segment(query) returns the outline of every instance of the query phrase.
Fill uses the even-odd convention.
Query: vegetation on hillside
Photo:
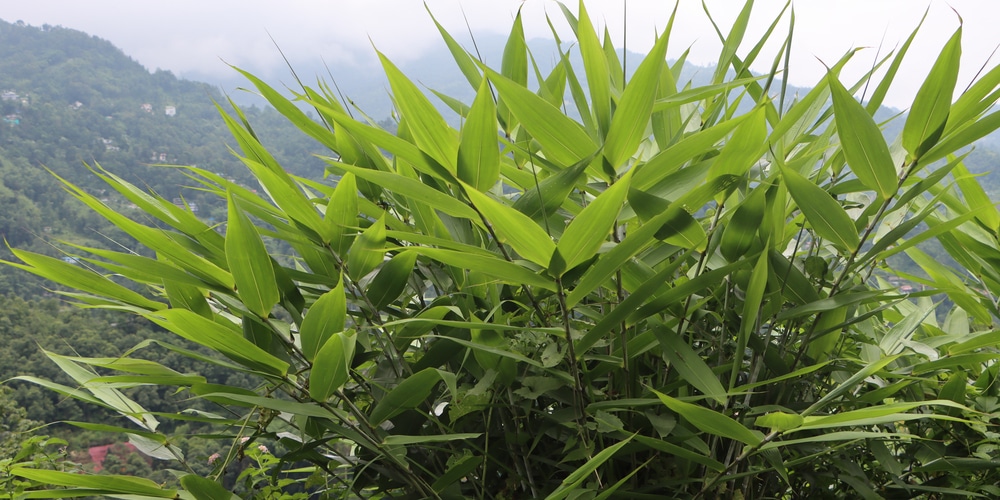
[[[470,103],[448,101],[463,118],[459,130],[451,127],[416,85],[379,53],[397,107],[396,133],[354,118],[326,85],[302,87],[294,102],[251,75],[245,76],[299,132],[330,149],[323,159],[337,186],[294,174],[259,140],[243,111],[222,112],[258,192],[202,167],[183,170],[227,208],[224,234],[188,210],[100,168],[97,177],[140,209],[137,213],[110,207],[89,190],[64,181],[70,194],[135,240],[142,252],[83,247],[75,254],[87,267],[19,249],[10,265],[56,281],[81,306],[129,313],[175,333],[178,340],[143,341],[119,357],[48,355],[75,385],[25,379],[121,416],[93,428],[125,434],[152,456],[171,464],[180,480],[164,484],[127,476],[93,477],[15,463],[6,474],[51,488],[39,496],[134,495],[154,497],[232,498],[232,492],[266,498],[799,498],[998,496],[996,429],[1000,397],[996,320],[1000,313],[1000,214],[956,153],[1000,125],[991,109],[1000,95],[1000,67],[987,71],[952,103],[959,67],[961,28],[947,41],[909,111],[898,145],[888,145],[873,119],[910,44],[879,61],[885,75],[844,82],[838,76],[855,52],[848,52],[810,92],[791,103],[773,77],[786,68],[794,21],[776,18],[762,40],[743,39],[754,4],[748,1],[723,41],[717,72],[707,85],[685,86],[665,58],[674,18],[629,79],[609,37],[596,29],[581,1],[577,14],[562,8],[576,43],[556,46],[561,63],[537,76],[517,17],[498,69],[485,66],[440,30],[476,97]],[[128,391],[147,386],[167,387],[191,398],[192,408],[174,414],[152,411]],[[181,449],[177,425],[193,421],[213,429],[204,436],[228,448],[206,461]],[[879,276],[897,273],[885,263],[903,253],[927,274],[909,277],[927,289],[906,295]],[[783,48],[769,75],[755,76],[747,70],[768,40]],[[190,358],[193,364],[178,371],[145,354],[154,347]],[[960,267],[951,270],[917,248],[934,239]],[[253,380],[253,387],[205,378],[206,367]],[[567,50],[580,51],[583,68],[570,65]],[[318,122],[296,106],[312,105]]]

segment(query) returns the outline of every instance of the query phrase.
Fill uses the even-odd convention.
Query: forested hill
[[[190,184],[178,169],[166,169],[152,164],[197,165],[245,181],[245,168],[226,148],[235,145],[214,103],[229,109],[226,96],[210,85],[178,79],[168,71],[151,72],[107,41],[70,29],[46,26],[38,27],[0,22],[0,193],[0,232],[12,246],[38,248],[53,238],[73,241],[101,239],[103,223],[80,208],[80,204],[67,195],[46,169],[72,182],[93,190],[104,189],[85,164],[98,165],[141,185],[146,185],[169,199],[180,198],[198,205],[204,218],[220,217],[223,208],[213,199],[182,187]],[[259,135],[288,170],[317,178],[323,177],[323,163],[312,155],[323,152],[323,147],[295,131],[271,108],[244,109]],[[0,293],[13,292],[6,267],[0,271]]]
[[[237,147],[219,114],[216,103],[229,110],[226,94],[207,84],[178,79],[168,71],[150,71],[107,41],[68,28],[40,27],[0,22],[0,235],[11,248],[32,250],[60,258],[66,242],[106,248],[133,245],[132,240],[92,212],[65,191],[52,173],[88,190],[116,209],[129,213],[129,207],[87,168],[98,166],[198,210],[203,220],[225,221],[225,207],[217,198],[186,187],[193,184],[179,169],[156,164],[200,165],[256,189],[242,164],[228,149]],[[118,356],[144,339],[165,337],[163,333],[149,325],[65,305],[51,294],[52,284],[9,266],[0,266],[0,383],[18,375],[38,375],[73,385],[41,351],[98,356]],[[243,108],[255,131],[283,165],[295,173],[321,179],[324,163],[313,154],[329,152],[291,127],[273,108]],[[34,385],[14,382],[12,397],[0,386],[0,459],[4,458],[5,401],[8,397],[32,419],[49,422],[70,418],[108,419],[108,415],[91,410],[83,412],[75,401]],[[51,429],[70,439],[70,451],[107,443],[98,435],[93,442],[88,432]],[[172,412],[168,395],[147,391],[135,395],[150,407]],[[191,368],[169,359],[167,364],[178,370],[206,372],[206,367]],[[0,242],[0,259],[16,260],[6,245]]]

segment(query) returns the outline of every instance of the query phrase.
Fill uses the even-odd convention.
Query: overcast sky
[[[21,20],[33,25],[49,24],[75,28],[111,41],[149,69],[164,68],[180,76],[220,75],[231,71],[222,60],[267,77],[283,76],[283,62],[270,37],[297,60],[370,64],[374,58],[372,44],[397,61],[413,60],[425,51],[442,48],[439,36],[420,0],[288,0],[281,2],[258,0],[34,0],[0,2],[0,18],[10,22]],[[795,2],[796,28],[789,82],[809,87],[823,75],[822,61],[832,63],[852,47],[873,47],[857,55],[853,75],[861,74],[875,57],[880,42],[885,39],[883,52],[903,42],[929,7],[928,16],[887,104],[906,109],[942,44],[960,24],[951,7],[964,17],[963,71],[959,84],[964,87],[1000,42],[1000,2],[993,0],[803,0]],[[551,38],[544,14],[549,13],[558,29],[568,29],[556,3],[550,0],[426,0],[431,12],[460,40],[467,39],[463,11],[474,33],[507,33],[515,11],[522,6],[527,36]],[[615,39],[621,41],[626,24],[628,49],[644,53],[652,44],[654,33],[664,27],[674,3],[664,0],[628,0],[626,13],[623,0],[586,0],[587,9],[600,27],[606,25]],[[690,45],[690,61],[702,64],[713,63],[720,45],[698,0],[682,0],[668,56],[674,58]],[[754,41],[784,5],[784,1],[758,0],[748,39]],[[708,8],[726,31],[744,2],[733,0],[707,0]],[[566,2],[575,11],[576,0]]]

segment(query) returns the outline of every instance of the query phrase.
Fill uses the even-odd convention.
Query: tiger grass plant
[[[194,184],[228,202],[228,221],[221,229],[95,165],[95,173],[142,211],[142,219],[128,217],[67,182],[66,190],[149,249],[147,254],[78,247],[79,265],[16,249],[17,266],[75,290],[63,293],[78,304],[140,315],[183,338],[174,344],[146,342],[119,358],[52,357],[77,386],[24,378],[121,414],[121,422],[77,425],[123,433],[150,455],[175,462],[179,486],[114,475],[101,478],[21,467],[11,474],[53,486],[30,496],[117,495],[207,499],[230,498],[221,473],[258,441],[278,442],[283,450],[253,477],[276,496],[283,490],[319,498],[840,498],[998,496],[998,318],[1000,214],[962,162],[971,143],[1000,127],[1000,114],[990,112],[1000,94],[1000,67],[986,70],[964,90],[957,87],[962,28],[947,41],[909,109],[899,141],[888,143],[874,118],[917,32],[855,82],[840,77],[857,52],[849,51],[804,96],[785,93],[795,17],[787,7],[757,41],[744,38],[754,4],[748,0],[728,33],[715,28],[723,46],[711,81],[701,86],[679,80],[686,53],[670,64],[666,59],[674,15],[635,71],[625,67],[607,32],[598,32],[582,1],[576,13],[562,6],[574,43],[557,42],[555,67],[544,72],[526,46],[520,15],[514,21],[499,68],[489,68],[437,26],[476,97],[469,103],[441,96],[459,119],[443,116],[427,94],[379,52],[395,106],[398,131],[392,133],[356,116],[324,82],[283,93],[243,73],[276,110],[327,149],[328,180],[295,178],[273,159],[240,111],[219,110],[240,148],[238,155],[260,183],[260,193],[198,168],[186,168]],[[234,443],[209,474],[195,474],[171,432],[176,420],[201,422],[213,438]],[[255,377],[255,391],[177,372],[140,353],[162,348]],[[126,396],[128,387],[165,384],[218,410],[178,415],[149,412]],[[920,248],[935,239],[962,268],[947,269]],[[780,46],[767,74],[749,72],[768,42]],[[906,256],[924,273],[888,268],[887,258]],[[900,275],[922,288],[902,294],[887,280]]]

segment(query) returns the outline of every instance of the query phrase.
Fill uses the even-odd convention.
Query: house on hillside
[[[92,465],[93,472],[100,472],[104,467],[104,463],[109,455],[114,455],[123,461],[130,455],[137,454],[148,464],[152,464],[152,459],[142,453],[131,443],[117,443],[108,445],[91,447],[85,452],[71,452],[71,459],[82,465]]]
[[[19,99],[19,95],[15,92],[11,90],[7,90],[0,93],[0,100],[5,101],[15,101]]]
[[[153,111],[152,105],[149,103],[143,103],[141,106],[141,110],[148,113],[152,113]]]
[[[165,109],[165,115],[168,116],[175,116],[176,114],[176,107],[174,106],[166,106]]]

